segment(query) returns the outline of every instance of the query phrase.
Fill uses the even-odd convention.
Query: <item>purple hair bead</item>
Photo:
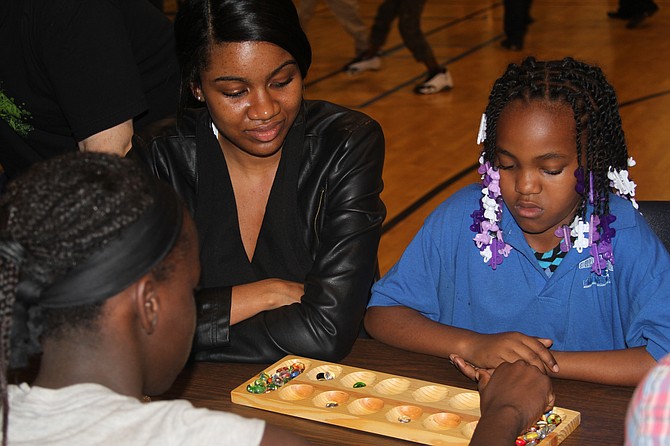
[[[576,176],[577,183],[575,187],[575,191],[580,195],[583,195],[585,190],[584,171],[582,167],[578,167],[574,173],[575,178]]]

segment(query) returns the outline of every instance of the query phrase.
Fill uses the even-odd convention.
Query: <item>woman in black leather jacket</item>
[[[169,122],[137,142],[131,154],[148,164],[155,174],[172,184],[190,208],[199,230],[202,269],[201,288],[196,294],[198,317],[193,357],[197,360],[269,362],[290,354],[337,361],[346,356],[357,336],[375,275],[377,252],[385,210],[381,200],[384,141],[380,125],[364,114],[325,102],[303,100],[303,82],[311,61],[311,49],[290,0],[190,0],[177,14],[175,29],[182,73],[182,105],[194,98],[206,106],[198,109],[182,109],[177,122]]]

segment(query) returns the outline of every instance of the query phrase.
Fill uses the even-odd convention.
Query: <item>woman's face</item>
[[[574,173],[578,166],[576,143],[576,127],[572,109],[564,103],[555,104],[537,100],[528,103],[520,100],[516,100],[509,103],[500,114],[497,125],[495,165],[499,168],[501,193],[507,206],[522,230],[531,247],[539,252],[545,252],[555,247],[560,241],[554,234],[555,228],[572,222],[581,199],[575,190],[576,180]]]
[[[302,102],[303,84],[299,68],[294,58],[287,51],[269,42],[248,41],[216,44],[212,46],[209,56],[209,65],[200,74],[200,85],[193,87],[194,94],[205,101],[214,123],[220,132],[219,140],[225,153],[226,149],[236,149],[254,157],[267,157],[278,153],[290,128],[298,113]]]

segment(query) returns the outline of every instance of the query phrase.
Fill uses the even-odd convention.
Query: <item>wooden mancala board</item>
[[[233,403],[292,416],[430,445],[467,445],[480,417],[479,395],[476,391],[369,370],[296,356],[287,356],[231,391],[231,399]],[[304,371],[271,392],[254,394],[248,391],[246,386],[253,386],[263,372],[273,377],[279,369],[299,363],[304,364]],[[545,438],[538,443],[542,446],[558,445],[580,424],[580,412],[555,407],[553,412],[561,416],[562,422]]]

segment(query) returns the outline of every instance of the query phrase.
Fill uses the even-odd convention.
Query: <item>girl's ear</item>
[[[136,295],[135,304],[139,322],[146,334],[151,335],[154,331],[158,322],[160,307],[159,299],[156,290],[155,283],[148,274],[136,283]]]
[[[200,85],[197,85],[195,82],[190,84],[190,88],[192,93],[197,100],[204,103],[205,99],[204,94]]]

